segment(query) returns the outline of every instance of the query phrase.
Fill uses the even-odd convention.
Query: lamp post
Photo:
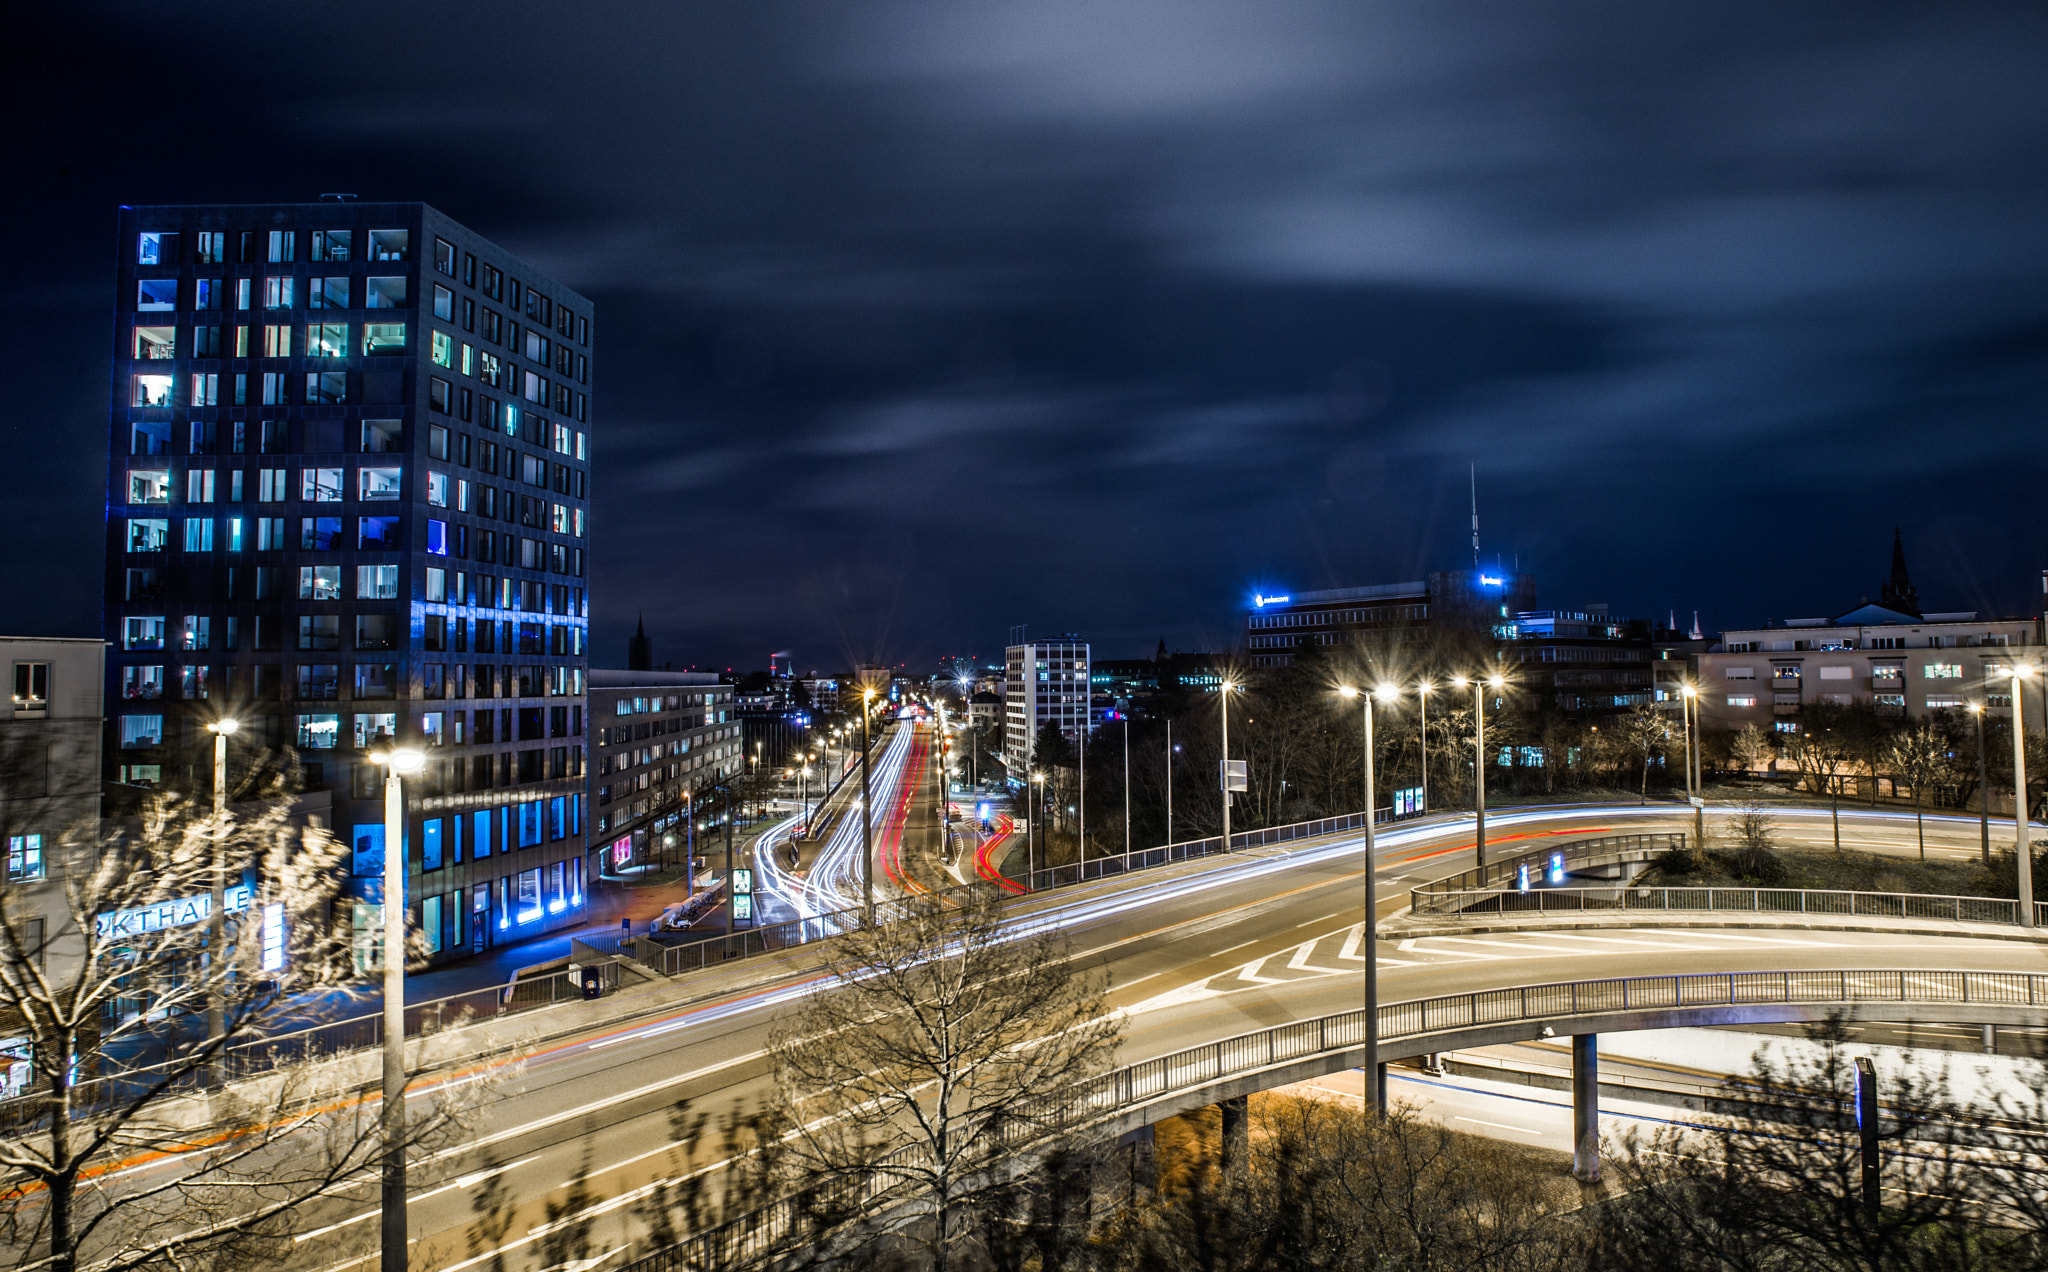
[[[216,1050],[209,1067],[209,1084],[217,1087],[225,1083],[225,1045],[226,1013],[224,976],[225,936],[225,899],[226,767],[228,738],[238,732],[240,721],[231,717],[224,717],[207,724],[208,731],[214,734],[213,803],[213,865],[211,876],[208,947],[212,961],[214,984],[208,998],[208,1036]]]
[[[386,767],[384,826],[382,1124],[384,1154],[381,1201],[381,1272],[406,1272],[408,1261],[406,1199],[404,1072],[405,869],[403,776],[419,772],[426,760],[419,750],[396,748],[372,754],[369,759]]]
[[[1420,751],[1420,805],[1422,812],[1427,813],[1430,809],[1427,792],[1427,708],[1428,694],[1433,690],[1433,684],[1426,679],[1418,684],[1418,693],[1420,717],[1419,737]]]
[[[1703,801],[1698,793],[1699,783],[1695,767],[1694,729],[1697,719],[1697,687],[1689,682],[1682,685],[1682,722],[1686,744],[1686,773],[1688,800],[1693,806],[1695,821],[1694,853],[1703,853],[1705,846],[1703,816]],[[1702,855],[1697,860],[1706,860]]]
[[[1981,700],[1969,703],[1968,710],[1975,716],[1979,765],[1980,841],[1981,862],[1988,866],[1990,862],[1988,819],[1988,764],[1984,723],[1985,705]]]
[[[1038,856],[1037,846],[1042,832],[1041,824],[1044,804],[1043,792],[1044,772],[1034,770],[1030,779],[1033,785],[1034,804],[1029,822],[1029,832],[1027,836],[1027,891],[1034,887]]]
[[[2011,669],[2011,690],[2013,709],[2013,739],[2015,774],[2015,823],[2018,906],[2021,925],[2030,929],[2036,926],[2028,814],[2027,781],[2025,769],[2022,682],[2033,673],[2029,664],[2015,662]]]
[[[1486,861],[1485,817],[1486,813],[1485,779],[1484,774],[1486,755],[1483,694],[1486,687],[1499,689],[1504,683],[1504,678],[1496,674],[1485,678],[1474,677],[1470,680],[1474,693],[1474,701],[1476,736],[1474,764],[1475,779],[1476,833],[1475,837],[1476,865],[1481,874],[1480,882],[1483,887]],[[1463,676],[1453,682],[1461,687],[1468,681]]]
[[[1173,833],[1173,804],[1172,785],[1175,749],[1171,739],[1171,719],[1166,720],[1166,832],[1165,841],[1169,846],[1174,842]]]
[[[1127,859],[1133,847],[1131,837],[1131,798],[1129,782],[1129,718],[1127,713],[1123,720],[1123,742],[1124,746],[1123,765],[1125,853]]]
[[[875,691],[870,687],[863,691],[862,718],[862,839],[863,851],[862,872],[865,922],[872,926],[874,915],[874,892],[870,797],[870,717]]]
[[[1223,679],[1219,683],[1222,707],[1222,723],[1221,736],[1222,758],[1219,770],[1219,783],[1222,787],[1222,852],[1229,853],[1231,845],[1231,817],[1232,795],[1229,782],[1229,759],[1228,706],[1229,696],[1237,687],[1234,681]]]
[[[1376,932],[1376,888],[1374,700],[1391,703],[1399,694],[1391,685],[1383,685],[1369,694],[1347,685],[1338,690],[1345,698],[1358,698],[1362,701],[1364,808],[1364,917],[1361,942],[1365,963],[1363,1068],[1366,1076],[1365,1090],[1368,1106],[1376,1111],[1385,1109],[1385,1075],[1378,1059]]]

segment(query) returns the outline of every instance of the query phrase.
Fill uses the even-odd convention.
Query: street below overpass
[[[551,1041],[506,1079],[473,1143],[415,1173],[437,1172],[412,1205],[417,1267],[542,1267],[542,1242],[573,1225],[585,1233],[586,1257],[638,1255],[646,1225],[635,1209],[652,1185],[690,1169],[671,1141],[677,1102],[714,1114],[772,1099],[764,1053],[769,1035],[816,980],[812,957],[800,948],[617,997],[608,1005],[638,1017]],[[1361,1006],[1361,846],[1355,838],[1251,850],[1019,899],[1012,912],[1022,924],[1055,924],[1070,937],[1076,959],[1111,978],[1111,1004],[1127,1017],[1123,1062],[1171,1053],[1193,1044]],[[1555,981],[1710,972],[1913,968],[2048,973],[2048,947],[2024,940],[1808,928],[1669,926],[1430,936],[1381,943],[1381,1003]],[[1689,817],[1667,805],[1533,809],[1489,816],[1496,853],[1579,836],[1683,828]],[[1385,909],[1406,901],[1401,885],[1442,877],[1472,863],[1470,817],[1413,822],[1382,831],[1378,857]],[[376,1186],[367,1178],[357,1191],[323,1201],[307,1223],[293,1265],[339,1268],[372,1256]],[[1842,813],[1845,834],[1859,847],[1896,850],[1914,843],[1912,819],[1857,810]],[[1930,841],[1945,851],[1975,850],[1976,822],[1930,818]]]

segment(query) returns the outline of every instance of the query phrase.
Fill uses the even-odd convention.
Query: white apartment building
[[[2038,663],[2042,638],[2038,618],[1986,619],[1972,612],[1914,614],[1869,604],[1834,618],[1789,619],[1758,629],[1725,631],[1718,645],[1698,656],[1703,720],[1708,726],[1737,729],[1749,724],[1786,733],[1797,730],[1793,717],[1802,706],[1816,703],[1846,705],[1859,700],[1912,717],[1982,702],[1993,715],[2012,708],[2010,670],[2015,659]],[[2030,721],[2037,720],[2042,709],[2038,683],[2023,707]]]
[[[1090,646],[1070,633],[1060,639],[1009,646],[1005,654],[1003,759],[1013,781],[1027,778],[1035,739],[1046,722],[1056,723],[1063,734],[1078,743],[1084,731],[1092,727],[1090,704]]]

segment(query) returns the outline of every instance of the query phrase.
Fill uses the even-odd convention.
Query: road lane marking
[[[1462,1116],[1456,1116],[1453,1120],[1460,1121],[1507,1130],[1523,1134],[1538,1135],[1544,1133],[1538,1130]]]

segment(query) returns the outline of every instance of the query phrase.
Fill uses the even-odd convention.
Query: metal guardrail
[[[1378,1036],[1387,1043],[1473,1029],[1615,1013],[1760,1005],[1841,1006],[1866,1003],[2048,1007],[2048,974],[1858,969],[1835,971],[1754,971],[1559,982],[1440,996],[1381,1005]],[[1363,1042],[1364,1010],[1354,1010],[1237,1035],[1119,1068],[1062,1092],[1049,1094],[1015,1124],[1026,1129],[1004,1138],[1021,1155],[1055,1135],[1070,1135],[1123,1113],[1215,1085],[1322,1058],[1341,1065]],[[817,1194],[787,1198],[625,1264],[618,1272],[687,1272],[736,1266],[775,1253]],[[887,1197],[886,1188],[842,1185],[840,1195],[872,1203]],[[897,1162],[914,1157],[915,1149],[900,1149],[890,1157]]]
[[[1613,835],[1577,840],[1554,841],[1543,846],[1508,856],[1471,870],[1410,889],[1412,906],[1417,894],[1489,890],[1517,878],[1523,865],[1549,864],[1551,858],[1562,852],[1567,870],[1601,861],[1646,860],[1672,848],[1684,849],[1689,839],[1683,831]]]
[[[1485,913],[1672,912],[1700,912],[1863,917],[2019,926],[2020,914],[2017,899],[1940,895],[1729,887],[1616,887],[1608,888],[1534,889],[1526,892],[1494,889],[1430,893],[1412,891],[1413,915],[1426,916]],[[2048,903],[2035,902],[2037,924],[2048,930]]]

